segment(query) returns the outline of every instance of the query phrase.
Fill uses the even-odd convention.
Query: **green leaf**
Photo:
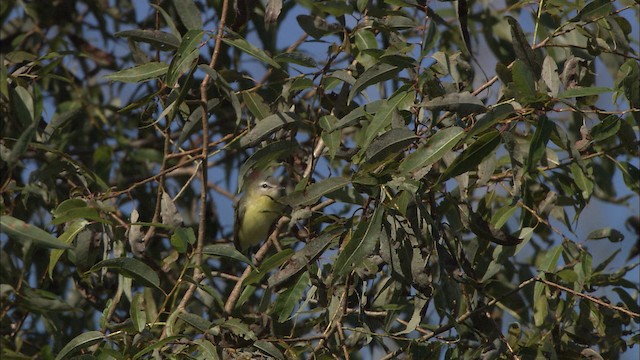
[[[253,347],[254,346],[269,356],[269,358],[273,358],[279,360],[285,360],[286,358],[285,357],[279,349],[272,343],[268,341],[260,340],[257,341],[253,343]]]
[[[366,150],[366,157],[368,162],[374,163],[385,159],[392,156],[395,157],[406,149],[406,147],[413,143],[418,137],[411,131],[405,128],[395,128],[385,132],[374,140]]]
[[[544,323],[545,320],[548,315],[548,302],[546,296],[542,294],[546,288],[545,284],[537,282],[534,287],[534,295],[533,299],[534,303],[533,306],[534,314],[534,323],[537,327],[541,327]]]
[[[166,85],[171,88],[175,87],[177,81],[182,75],[194,66],[194,61],[196,61],[200,54],[200,49],[202,41],[205,32],[201,30],[189,30],[183,37],[179,47],[168,68],[166,80]]]
[[[172,246],[180,253],[185,253],[189,244],[194,244],[196,240],[195,234],[192,228],[185,228],[180,226],[175,229],[170,239]]]
[[[135,360],[139,359],[146,354],[153,351],[157,349],[161,349],[168,344],[173,343],[184,337],[182,336],[169,336],[160,340],[154,341],[149,345],[145,347],[134,355],[130,360]]]
[[[234,246],[222,244],[211,244],[203,247],[202,252],[205,255],[220,256],[240,261],[249,265],[253,267],[253,264],[251,260],[237,250]]]
[[[277,316],[279,322],[282,323],[288,319],[295,307],[303,296],[305,290],[309,284],[310,277],[308,272],[303,272],[294,283],[290,285],[281,293],[280,293],[275,301],[273,313]]]
[[[152,287],[162,291],[158,275],[153,269],[144,263],[137,259],[122,257],[117,258],[112,258],[103,260],[93,266],[90,270],[92,272],[104,267],[114,270],[124,276],[135,280],[147,287]]]
[[[203,338],[200,338],[193,341],[193,343],[197,345],[201,350],[200,355],[197,359],[219,360],[218,352],[216,346],[211,342]]]
[[[445,171],[437,182],[441,183],[451,178],[472,170],[476,168],[485,158],[493,153],[500,144],[500,133],[496,131],[492,131],[485,134],[472,144],[457,157]]]
[[[240,147],[253,146],[276,131],[281,129],[289,124],[301,122],[297,114],[290,112],[280,112],[266,117],[256,123],[256,126],[248,132],[245,136],[240,139]]]
[[[315,60],[311,57],[299,52],[286,52],[276,55],[274,58],[274,60],[280,63],[291,63],[311,68],[316,68],[318,65]]]
[[[33,124],[36,114],[35,113],[35,104],[33,98],[28,90],[21,86],[17,86],[14,88],[12,88],[11,95],[11,103],[12,109],[16,117],[21,121],[22,125],[26,127]]]
[[[433,111],[444,110],[454,112],[463,117],[471,114],[485,111],[485,106],[481,100],[467,91],[459,93],[451,93],[425,101],[420,105]]]
[[[264,170],[278,161],[288,157],[299,148],[299,144],[297,142],[288,140],[283,140],[271,143],[270,143],[254,152],[242,165],[238,173],[238,188],[242,189],[245,180],[250,171],[257,170]]]
[[[347,104],[351,103],[352,99],[368,86],[376,84],[393,78],[404,69],[387,63],[379,63],[372,66],[359,76],[349,93]]]
[[[361,221],[358,225],[351,238],[339,254],[334,264],[333,269],[334,273],[340,275],[344,275],[350,272],[356,267],[361,266],[365,258],[371,254],[375,248],[379,240],[380,233],[382,230],[382,220],[384,212],[384,206],[378,203],[374,212],[370,219],[366,221]]]
[[[523,104],[527,104],[536,101],[538,95],[536,89],[535,80],[531,71],[521,60],[517,59],[514,63],[511,71],[515,87],[517,97],[516,100]]]
[[[559,258],[564,248],[560,245],[549,250],[543,259],[538,269],[540,271],[547,272],[551,272],[555,271],[557,264]]]
[[[321,135],[324,142],[327,147],[330,159],[333,160],[337,154],[341,144],[342,140],[342,136],[341,132],[337,131],[332,131],[332,129],[339,120],[333,115],[326,115],[320,118],[319,123],[323,131]]]
[[[260,49],[249,43],[243,38],[238,38],[232,39],[223,37],[222,40],[227,44],[233,46],[246,53],[254,57],[264,63],[272,66],[277,69],[281,68],[280,64],[272,59],[267,53]]]
[[[301,191],[296,191],[280,199],[283,204],[295,207],[314,203],[322,197],[332,192],[340,189],[351,183],[351,180],[347,178],[337,177],[329,178],[310,185],[305,189]]]
[[[347,14],[351,14],[354,10],[352,5],[343,1],[316,1],[318,2],[313,2],[313,6],[321,10],[322,11],[334,16],[339,17]]]
[[[207,333],[213,325],[212,321],[207,320],[200,316],[195,314],[189,313],[181,313],[177,315],[179,318],[197,330],[202,333]]]
[[[385,102],[381,109],[375,115],[371,122],[366,129],[364,141],[361,146],[362,149],[366,151],[368,147],[376,136],[387,127],[391,125],[391,120],[395,111],[399,109],[403,103],[413,103],[413,99],[415,98],[415,92],[403,90],[405,88],[400,88],[392,98]]]
[[[356,47],[361,51],[369,49],[378,49],[378,44],[374,34],[371,30],[364,28],[360,28],[354,35]]]
[[[39,123],[34,121],[28,125],[26,129],[22,132],[12,148],[8,159],[8,163],[12,166],[16,164],[23,156],[27,150],[37,132],[37,124]]]
[[[190,0],[172,0],[173,4],[180,19],[184,26],[189,30],[199,30],[203,28],[203,26],[200,12],[194,1]]]
[[[600,229],[590,232],[587,236],[587,240],[591,240],[610,239],[608,240],[615,243],[624,240],[624,235],[619,231],[612,228],[609,227]]]
[[[629,162],[616,162],[617,167],[621,170],[625,184],[633,191],[640,194],[640,170]]]
[[[23,221],[8,215],[2,215],[0,218],[0,228],[11,237],[22,242],[33,241],[33,244],[47,248],[60,249],[69,249],[71,246],[54,237],[49,233],[33,225],[25,223]]]
[[[272,114],[269,107],[258,93],[254,92],[243,92],[242,95],[244,101],[252,115],[258,120],[261,120]]]
[[[455,126],[439,130],[434,134],[419,148],[404,159],[400,165],[399,170],[403,173],[410,173],[416,170],[432,165],[438,161],[449,151],[457,145],[459,141],[463,138],[465,134],[462,128]]]
[[[303,270],[311,263],[337,238],[342,235],[344,229],[340,228],[331,230],[325,229],[318,237],[309,241],[304,248],[296,252],[282,269],[268,279],[268,283],[270,287],[277,287],[296,275]]]
[[[542,71],[542,78],[549,89],[549,96],[553,97],[557,97],[560,87],[560,83],[561,83],[557,65],[554,59],[550,56],[546,56],[543,62]]]
[[[89,223],[89,222],[83,219],[76,219],[69,224],[64,232],[58,239],[61,242],[70,246],[76,237]],[[52,278],[54,269],[59,259],[65,251],[64,249],[55,249],[50,252],[48,271],[49,277]]]
[[[585,200],[588,200],[593,192],[594,185],[592,180],[588,178],[578,163],[574,162],[570,166],[572,177],[573,175],[573,180],[576,185],[581,191],[582,198]]]
[[[536,79],[540,78],[542,65],[542,62],[530,45],[520,25],[516,19],[510,16],[506,17],[510,25],[513,48],[517,58],[522,61],[531,72]]]
[[[504,104],[500,104],[489,110],[487,113],[479,115],[478,120],[468,132],[465,137],[465,141],[482,133],[486,130],[494,126],[501,121],[506,120],[509,116],[513,116],[515,112],[513,105],[508,103]]]
[[[222,319],[216,322],[216,323],[225,328],[229,330],[234,334],[246,340],[252,341],[256,341],[257,338],[254,332],[250,330],[249,326],[241,321],[240,319],[234,318],[228,318],[226,319]]]
[[[294,253],[293,249],[288,248],[271,256],[264,261],[260,265],[257,270],[255,270],[243,281],[243,285],[250,285],[259,282],[270,271],[278,267],[284,263],[292,257]]]
[[[512,205],[508,206],[501,207],[494,213],[491,219],[491,224],[494,228],[499,229],[515,214],[518,209],[517,206]]]
[[[308,34],[317,40],[329,34],[340,32],[342,28],[342,26],[333,23],[329,23],[323,18],[318,16],[302,15],[298,15],[296,19],[301,28]]]
[[[60,360],[64,359],[69,358],[69,355],[81,349],[86,348],[95,344],[105,339],[105,335],[101,332],[97,331],[89,331],[84,333],[77,336],[67,343],[56,357],[55,360]]]
[[[541,115],[538,119],[537,127],[530,144],[529,151],[529,155],[527,159],[527,170],[530,174],[533,172],[535,167],[545,154],[546,149],[546,145],[553,129],[552,122],[546,115]]]
[[[366,118],[372,114],[376,114],[387,102],[387,100],[377,100],[356,108],[351,111],[346,115],[341,118],[331,129],[332,132],[355,124],[361,119]]]
[[[559,94],[558,98],[562,99],[569,98],[576,98],[581,97],[598,95],[603,93],[612,92],[613,90],[607,87],[577,87],[566,90],[560,94]]]
[[[146,312],[144,306],[144,293],[140,292],[136,293],[131,303],[130,310],[130,317],[133,324],[134,329],[140,334],[146,327],[147,319]]]
[[[573,22],[580,21],[588,21],[611,14],[614,10],[612,1],[608,0],[594,0],[586,5],[578,12],[577,16],[569,20]]]
[[[135,30],[130,30],[118,32],[114,35],[117,37],[121,37],[128,38],[135,41],[147,43],[159,49],[159,50],[170,51],[178,49],[181,43],[180,39],[173,35],[168,33],[157,30],[141,30],[137,29]]]
[[[621,120],[618,116],[614,115],[609,115],[603,120],[592,128],[590,132],[594,142],[599,142],[607,139],[617,134],[621,127]]]
[[[103,223],[109,223],[104,219],[103,219],[98,208],[91,206],[83,200],[79,199],[67,199],[60,204],[52,213],[54,216],[52,223],[56,225],[79,219],[87,219],[97,221]]]
[[[105,78],[110,80],[131,83],[135,83],[142,82],[161,77],[166,74],[169,67],[166,63],[160,62],[151,62],[122,70],[121,70],[105,76]]]

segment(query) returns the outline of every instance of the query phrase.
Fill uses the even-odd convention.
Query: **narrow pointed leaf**
[[[446,110],[454,112],[461,116],[466,116],[473,113],[485,111],[485,106],[481,100],[467,91],[459,93],[451,93],[423,102],[422,105],[426,108],[432,110]]]
[[[254,57],[262,62],[271,66],[277,69],[281,68],[280,64],[271,58],[267,53],[260,49],[249,43],[244,39],[240,38],[232,39],[226,38],[221,39],[227,44],[233,46],[246,53]]]
[[[433,135],[418,149],[405,158],[400,165],[400,171],[403,173],[409,173],[433,164],[440,160],[447,152],[454,148],[465,135],[464,131],[461,127],[453,126],[455,127],[446,128],[438,131]]]
[[[384,206],[378,204],[371,218],[366,221],[359,223],[352,237],[340,253],[333,267],[334,273],[340,275],[344,275],[350,272],[356,267],[362,264],[363,260],[372,253],[378,243],[382,226],[382,220],[384,212]]]
[[[281,112],[279,113],[273,114],[257,122],[255,127],[248,132],[244,137],[240,139],[240,147],[253,146],[276,131],[284,127],[289,124],[295,123],[300,121],[298,116],[294,113],[288,112]]]
[[[456,158],[453,162],[445,171],[439,180],[441,182],[474,169],[488,156],[497,148],[500,143],[500,134],[496,131],[492,131],[480,137],[477,141],[472,144]]]
[[[118,71],[114,73],[105,76],[105,78],[110,80],[131,83],[136,83],[151,80],[165,75],[169,67],[166,63],[160,62],[151,62],[130,68]]]
[[[201,43],[205,32],[201,30],[189,30],[183,37],[180,45],[167,71],[167,75],[166,82],[167,86],[173,88],[180,77],[192,67],[194,62],[199,56]]]
[[[161,290],[159,286],[160,283],[158,275],[153,269],[141,261],[133,258],[120,257],[118,258],[112,258],[101,261],[92,267],[90,271],[94,272],[99,269],[105,267],[116,271],[124,276],[131,278],[148,287],[152,287]]]
[[[55,360],[60,360],[64,359],[69,358],[69,355],[81,349],[83,349],[95,344],[100,341],[105,340],[105,335],[98,331],[88,331],[88,332],[81,334],[77,336],[67,343],[56,357]]]
[[[169,51],[177,49],[180,45],[180,39],[171,34],[157,30],[143,30],[138,29],[134,30],[121,31],[115,34],[116,37],[121,37],[128,38],[135,41],[147,43],[156,47],[161,50]]]
[[[312,184],[302,191],[297,191],[286,196],[279,200],[283,203],[293,207],[303,205],[311,204],[316,202],[323,196],[340,189],[349,184],[351,180],[347,178],[337,177],[332,177]]]
[[[367,69],[361,76],[360,74],[349,93],[347,103],[351,103],[352,99],[367,87],[393,78],[403,69],[393,65],[385,63],[379,63]]]
[[[54,237],[49,233],[33,225],[26,223],[21,220],[8,215],[0,216],[0,228],[11,237],[23,242],[32,240],[35,245],[56,249],[66,249],[71,248],[71,246]]]

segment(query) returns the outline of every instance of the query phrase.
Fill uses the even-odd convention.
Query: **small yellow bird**
[[[270,233],[274,222],[280,217],[284,206],[276,200],[283,195],[284,188],[277,183],[271,176],[263,177],[252,173],[249,180],[245,185],[245,190],[243,195],[236,205],[235,210],[234,237],[234,244],[239,251],[244,252],[251,247],[256,245],[265,240]]]

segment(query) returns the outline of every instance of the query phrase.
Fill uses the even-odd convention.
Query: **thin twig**
[[[201,184],[200,213],[198,235],[196,249],[194,250],[195,260],[194,274],[193,278],[196,283],[191,283],[184,295],[178,306],[177,311],[183,311],[193,295],[197,287],[197,283],[204,278],[201,267],[202,259],[202,249],[204,245],[206,230],[206,207],[208,188],[208,167],[204,163],[201,169]],[[200,84],[200,88],[202,115],[202,127],[203,131],[202,140],[203,145],[200,157],[205,163],[208,156],[209,130],[208,126],[207,95],[207,90],[211,77],[207,73]],[[210,69],[214,69],[219,54],[224,31],[224,27],[228,9],[228,0],[224,0],[218,26],[213,54],[209,65]]]
[[[230,314],[232,313],[241,294],[243,281],[251,274],[253,267],[248,266],[238,280],[237,280],[235,285],[228,297],[224,307],[225,314]],[[272,239],[277,239],[278,236],[281,230],[289,220],[287,216],[282,216],[277,223],[274,231],[270,235],[268,239],[260,248],[254,257],[254,263],[256,266],[262,262],[266,256],[267,253],[272,244]]]
[[[601,306],[614,310],[621,312],[631,317],[636,318],[640,318],[640,314],[636,313],[625,308],[613,305],[605,302],[597,298],[578,292],[574,291],[574,290],[550,281],[543,278],[537,278],[537,281],[541,282],[545,284],[559,289],[569,293],[576,296],[586,299]]]
[[[533,277],[522,282],[514,289],[501,296],[490,301],[486,304],[472,311],[468,311],[447,324],[442,326],[430,333],[418,338],[415,342],[420,343],[425,342],[434,337],[451,329],[456,325],[466,320],[476,314],[484,311],[506,298],[521,290],[538,279],[538,277]],[[381,358],[381,360],[389,360],[396,357],[407,350],[410,345],[414,343],[414,342],[410,342],[410,343]]]

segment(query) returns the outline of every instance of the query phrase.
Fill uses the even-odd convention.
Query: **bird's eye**
[[[264,189],[266,189],[270,186],[266,183],[262,183],[261,187]]]

